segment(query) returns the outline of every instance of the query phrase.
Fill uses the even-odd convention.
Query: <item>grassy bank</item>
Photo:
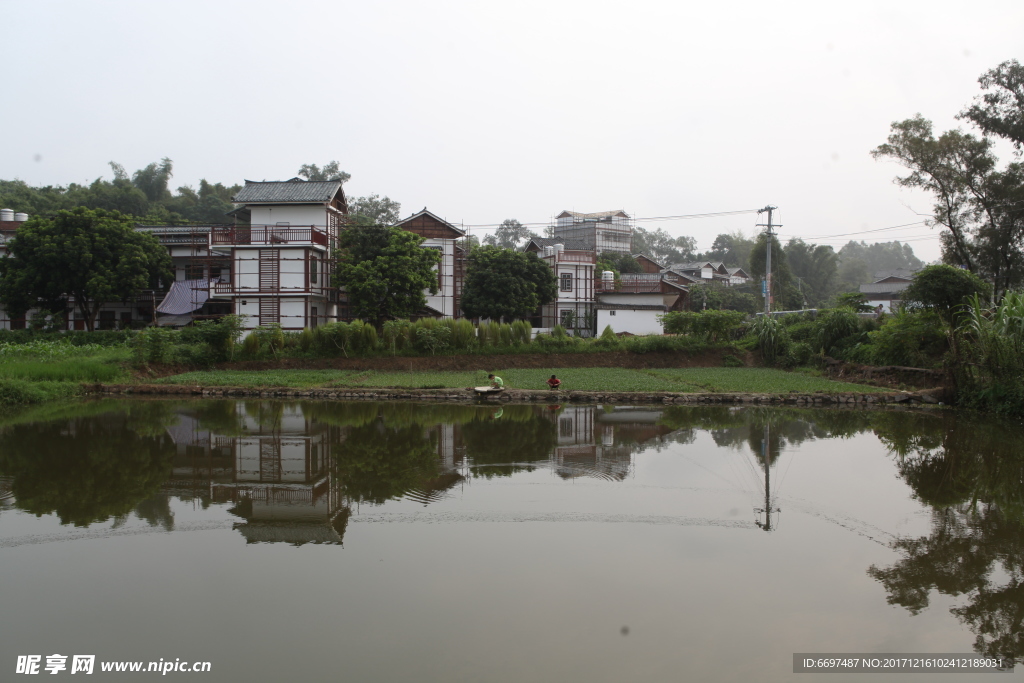
[[[544,389],[546,379],[555,373],[563,382],[563,390],[624,392],[635,391],[664,391],[690,393],[707,392],[737,392],[760,393],[819,392],[832,393],[885,391],[876,387],[841,382],[768,368],[689,368],[665,369],[587,368],[495,369],[508,388]],[[463,388],[487,384],[487,374],[481,371],[419,372],[392,372],[345,370],[271,370],[267,371],[210,371],[190,372],[163,378],[160,383],[208,386],[319,388],[347,387],[360,388]]]
[[[0,408],[34,404],[75,396],[81,392],[81,382],[113,382],[126,380],[130,375],[126,367],[131,355],[127,345],[107,346],[96,344],[75,344],[68,340],[37,340],[24,343],[0,343]]]

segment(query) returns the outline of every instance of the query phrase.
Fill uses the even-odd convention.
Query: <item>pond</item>
[[[191,400],[101,400],[7,416],[0,425],[0,663],[6,679],[35,660],[42,675],[51,655],[69,657],[63,675],[71,675],[73,655],[95,655],[95,680],[146,680],[147,673],[102,672],[101,665],[209,663],[210,671],[193,677],[211,681],[746,681],[833,680],[829,674],[794,674],[794,653],[981,653],[1016,658],[1024,652],[1024,430],[1019,426],[946,412],[709,407],[556,406]],[[876,674],[870,681],[906,680],[898,674]]]

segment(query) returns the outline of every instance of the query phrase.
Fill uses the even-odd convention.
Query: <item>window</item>
[[[571,310],[564,310],[560,312],[560,325],[564,328],[568,328],[572,327],[575,319],[574,312]]]
[[[199,280],[204,278],[204,269],[203,265],[190,264],[186,266],[185,275],[186,280]]]
[[[120,312],[120,321],[121,329],[131,329],[132,321],[132,314],[129,310],[129,312]]]
[[[315,257],[311,257],[310,262],[310,282],[314,284],[318,283],[318,259]]]
[[[310,312],[310,327],[313,328],[317,327],[318,323],[318,307],[311,307]]]
[[[610,316],[614,316],[616,315],[616,311],[615,310],[612,310],[608,312]]]
[[[569,292],[573,291],[572,274],[568,273],[563,273],[560,277],[560,290],[564,292]]]

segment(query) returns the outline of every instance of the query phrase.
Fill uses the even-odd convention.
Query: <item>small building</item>
[[[558,282],[558,294],[555,301],[542,307],[540,320],[534,320],[534,327],[549,328],[558,324],[574,335],[591,336],[595,327],[594,308],[595,303],[594,274],[596,259],[595,254],[591,251],[563,249],[561,244],[547,247],[541,257],[552,269]]]
[[[662,273],[620,274],[618,282],[607,273],[595,283],[596,299],[597,329],[599,333],[609,326],[615,334],[626,333],[637,335],[663,334],[662,315],[673,310],[685,310],[689,304],[689,293],[686,286],[665,280]]]
[[[752,278],[740,267],[726,268],[729,276],[729,283],[734,286],[746,284],[752,281]]]
[[[730,274],[723,262],[697,261],[671,264],[665,270],[674,272],[678,274],[687,276],[690,280],[706,284],[730,285]]]
[[[902,299],[903,293],[912,283],[916,271],[902,269],[894,271],[880,271],[875,274],[875,280],[870,283],[859,285],[859,291],[866,297],[868,305],[875,307],[881,306],[882,312],[890,312],[897,303]]]
[[[465,238],[466,233],[452,224],[432,213],[425,207],[421,211],[399,222],[396,226],[424,237],[422,247],[437,250],[442,256],[436,269],[438,291],[435,295],[426,290],[427,308],[427,317],[452,318],[460,316],[460,302],[464,276],[465,258],[464,249],[458,244],[458,240]]]

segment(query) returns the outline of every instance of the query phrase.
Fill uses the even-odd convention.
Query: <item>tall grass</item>
[[[124,370],[117,365],[90,358],[72,358],[59,361],[47,361],[29,360],[0,363],[0,378],[34,381],[96,382],[109,382],[127,377]]]
[[[1008,292],[998,306],[989,307],[975,294],[962,309],[959,325],[954,333],[952,366],[959,402],[967,406],[1024,417],[1024,292]]]

